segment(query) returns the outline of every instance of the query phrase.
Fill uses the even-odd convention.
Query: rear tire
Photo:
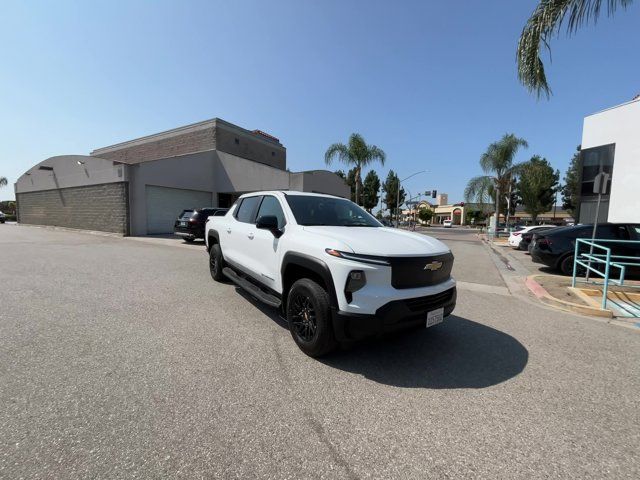
[[[334,335],[331,317],[329,297],[325,289],[311,279],[305,278],[296,281],[289,290],[287,299],[286,314],[291,334],[295,342],[304,353],[311,357],[319,357],[333,351],[338,345]]]
[[[209,264],[210,268],[210,272],[213,279],[218,282],[223,282],[225,278],[222,271],[225,266],[224,258],[223,258],[220,246],[219,244],[214,244],[210,250],[210,259]]]
[[[563,259],[560,263],[559,268],[561,272],[565,275],[571,276],[573,275],[573,271],[574,255],[569,255]],[[580,277],[585,276],[587,269],[579,265],[578,264],[576,274]]]
[[[195,239],[190,237],[184,237],[185,242],[189,243],[193,243]]]

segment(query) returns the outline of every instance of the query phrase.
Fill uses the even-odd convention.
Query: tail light
[[[522,234],[518,232],[513,232],[512,235],[516,236],[520,236]]]
[[[548,248],[552,245],[552,241],[549,239],[547,238],[537,239],[536,245],[540,248],[545,249],[550,249]]]

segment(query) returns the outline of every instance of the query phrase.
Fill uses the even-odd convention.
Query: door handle
[[[231,229],[228,229],[226,230],[229,235],[231,233]]]
[[[248,236],[249,239],[253,239],[254,238],[254,234],[253,233],[249,233]]]

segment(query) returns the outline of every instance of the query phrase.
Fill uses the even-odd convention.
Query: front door
[[[260,276],[260,280],[270,288],[281,293],[281,277],[279,269],[281,261],[282,251],[280,247],[282,236],[278,237],[274,235],[271,231],[256,228],[253,232],[253,237],[250,241],[252,248],[255,264],[256,273]],[[275,216],[278,220],[278,227],[283,233],[286,228],[286,220],[285,215],[279,201],[276,197],[269,195],[264,196],[257,213],[256,218],[256,222],[262,216]]]

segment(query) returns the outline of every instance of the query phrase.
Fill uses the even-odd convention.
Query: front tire
[[[325,289],[309,278],[303,278],[295,282],[290,289],[287,298],[286,314],[291,334],[295,342],[302,351],[311,357],[319,357],[333,351],[337,346],[332,326],[329,297]]]
[[[220,246],[219,244],[214,244],[211,248],[209,253],[210,257],[209,265],[210,267],[210,273],[212,277],[215,281],[220,282],[224,281],[224,276],[222,271],[225,266],[224,258],[223,258]]]

